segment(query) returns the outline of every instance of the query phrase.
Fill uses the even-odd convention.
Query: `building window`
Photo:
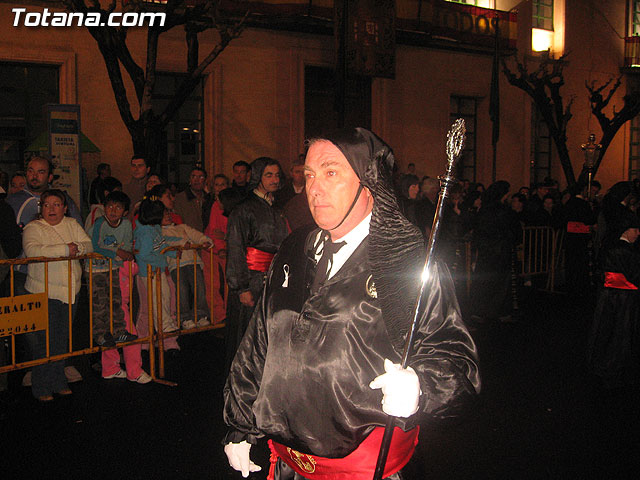
[[[553,14],[554,4],[553,0],[533,0],[532,7],[533,9],[532,26],[534,28],[546,30],[553,30]]]
[[[458,178],[463,178],[475,182],[476,180],[476,133],[477,109],[478,99],[473,97],[450,96],[450,125],[457,119],[460,118],[464,119],[466,128],[466,138],[458,169]]]
[[[165,130],[163,140],[165,147],[161,149],[156,168],[159,175],[169,182],[178,183],[180,187],[186,187],[191,169],[196,165],[202,166],[204,156],[202,136],[203,126],[203,84],[202,80],[179,109],[168,124]],[[153,96],[153,107],[155,112],[162,112],[176,93],[180,84],[184,78],[184,74],[166,73],[158,73]]]
[[[630,145],[629,168],[629,179],[632,180],[640,177],[640,119],[638,115],[631,120],[630,137]]]
[[[543,181],[547,178],[551,176],[551,162],[552,142],[546,122],[543,119],[537,108],[533,104],[532,111],[532,130],[530,167],[530,183],[534,185]]]
[[[630,8],[631,18],[631,35],[636,36],[640,35],[640,0],[632,0]]]
[[[25,154],[30,144],[40,135],[45,133],[48,128],[43,106],[49,103],[59,103],[59,67],[39,64],[16,63],[0,62],[0,166],[2,181],[16,171],[24,169]]]

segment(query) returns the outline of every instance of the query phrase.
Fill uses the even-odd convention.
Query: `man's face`
[[[272,193],[278,190],[280,183],[280,170],[278,165],[268,165],[263,171],[260,184],[265,192],[266,193]]]
[[[26,178],[22,176],[16,176],[11,180],[11,184],[9,190],[9,194],[12,194],[22,190],[26,185]]]
[[[355,198],[359,188],[359,179],[346,158],[336,146],[328,141],[319,141],[312,144],[306,157],[305,169],[307,198],[312,215],[317,225],[321,228],[330,231],[333,240],[341,238],[355,227],[370,213],[373,206],[373,199],[368,189],[364,188],[347,218],[343,221]]]
[[[112,167],[108,166],[104,168],[103,168],[100,173],[100,177],[103,179],[111,176],[111,168]]]
[[[195,192],[200,192],[204,190],[205,186],[206,179],[206,175],[203,171],[199,170],[193,170],[190,175],[190,182],[189,184],[191,189]]]
[[[214,179],[213,190],[215,194],[216,195],[217,195],[223,190],[227,188],[228,188],[228,184],[227,180],[223,177],[218,177]]]
[[[31,191],[38,192],[42,192],[48,188],[48,184],[52,181],[53,175],[49,173],[49,167],[47,162],[43,159],[35,158],[30,161],[28,165],[26,174],[27,176],[27,183]]]
[[[292,182],[295,186],[300,187],[304,186],[305,180],[304,165],[294,165],[291,169]]]
[[[248,172],[246,167],[244,166],[234,166],[233,169],[233,176],[234,180],[237,185],[242,186],[246,185],[247,181],[247,174]]]
[[[131,160],[131,174],[133,178],[140,180],[146,177],[150,169],[146,164],[145,160],[141,158],[135,158]]]

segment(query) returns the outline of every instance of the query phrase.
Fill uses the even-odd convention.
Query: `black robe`
[[[245,331],[255,307],[249,307],[242,304],[239,299],[239,294],[250,290],[257,305],[263,288],[265,272],[248,269],[246,256],[248,247],[252,247],[267,253],[275,254],[283,240],[288,234],[288,226],[281,210],[271,206],[268,202],[251,192],[244,201],[234,208],[229,216],[227,231],[227,246],[226,277],[229,289],[227,312],[226,341],[226,367],[230,366],[232,359]]]
[[[638,327],[639,303],[638,290],[611,288],[602,286],[598,293],[598,298],[589,340],[588,356],[590,371],[601,378],[605,386],[614,387],[636,383],[638,379],[638,370],[640,366],[640,331]],[[640,288],[640,252],[632,245],[622,240],[616,240],[604,251],[601,258],[601,266],[604,272],[622,273],[630,283]]]
[[[590,249],[591,233],[572,233],[567,231],[564,242],[565,255],[566,284],[569,291],[577,296],[584,296],[589,295],[591,291],[590,284],[590,278],[593,259],[592,257],[593,253]],[[577,197],[572,197],[566,204],[564,208],[565,225],[569,222],[579,222],[588,226],[592,226],[596,223],[596,219],[589,203],[584,199]]]
[[[224,391],[225,404],[224,419],[229,428],[225,442],[256,441],[264,435],[301,452],[332,458],[341,458],[352,452],[376,426],[384,426],[387,418],[381,407],[382,392],[370,388],[369,383],[384,371],[384,358],[400,363],[400,355],[393,347],[375,295],[370,287],[371,272],[368,260],[368,237],[364,240],[338,272],[313,294],[308,290],[315,274],[315,260],[310,248],[318,233],[317,229],[308,236],[305,231],[295,231],[283,244],[271,266],[263,295],[236,355]],[[451,280],[445,268],[434,275],[435,281],[428,293],[428,315],[420,320],[410,362],[421,382],[421,412],[431,418],[449,416],[480,387],[476,348],[461,319]],[[397,425],[407,431],[415,426],[419,415],[398,419]]]
[[[521,236],[521,227],[513,211],[504,204],[497,203],[492,205],[483,205],[477,216],[473,237],[474,245],[477,249],[477,260],[473,278],[472,309],[474,314],[487,319],[512,315],[514,302],[512,287],[512,263],[515,245]]]

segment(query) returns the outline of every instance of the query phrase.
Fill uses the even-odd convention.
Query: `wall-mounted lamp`
[[[536,52],[543,52],[552,49],[553,45],[553,38],[554,32],[550,30],[546,30],[542,29],[532,28],[532,50]]]

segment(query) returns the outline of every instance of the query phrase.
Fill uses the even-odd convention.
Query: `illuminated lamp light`
[[[536,52],[542,52],[547,51],[551,49],[553,44],[553,31],[541,29],[532,28],[532,50]]]

